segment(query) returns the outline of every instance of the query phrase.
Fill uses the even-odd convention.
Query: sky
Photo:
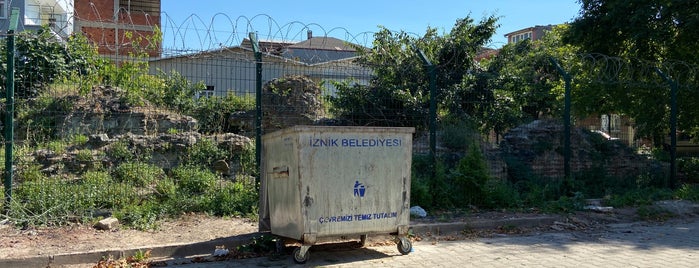
[[[407,0],[397,1],[363,0],[339,1],[297,0],[293,1],[213,0],[162,0],[161,9],[164,14],[161,20],[163,35],[163,44],[165,48],[207,49],[237,45],[252,32],[256,32],[260,40],[285,40],[300,41],[305,39],[309,29],[316,36],[326,35],[363,45],[370,45],[373,33],[379,31],[379,25],[393,31],[404,31],[418,37],[424,35],[427,27],[436,28],[440,34],[449,32],[459,18],[471,17],[476,23],[485,17],[492,15],[498,17],[500,26],[488,47],[499,48],[507,42],[504,34],[537,25],[559,24],[569,22],[578,16],[581,5],[575,0],[479,0],[441,0],[425,1]]]

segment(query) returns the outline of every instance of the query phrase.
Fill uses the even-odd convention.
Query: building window
[[[39,26],[45,24],[55,23],[55,19],[54,16],[56,16],[55,11],[53,6],[44,5],[31,3],[30,5],[27,1],[24,8],[24,24],[27,25]]]
[[[206,98],[215,96],[214,95],[214,89],[215,87],[211,85],[207,85],[205,90],[198,92],[197,97],[198,98],[206,97]]]
[[[119,6],[121,10],[125,10],[130,13],[133,12],[142,12],[146,14],[156,15],[160,16],[160,1],[148,0],[119,0]]]
[[[0,18],[4,19],[8,18],[6,1],[4,0],[0,0]]]
[[[531,39],[532,37],[532,32],[527,32],[525,33],[517,34],[513,36],[512,37],[512,42],[514,43],[528,39]]]
[[[617,133],[621,131],[621,119],[620,115],[616,114],[610,114],[612,115],[603,114],[605,115],[601,115],[601,129],[603,132],[611,134],[612,133]]]

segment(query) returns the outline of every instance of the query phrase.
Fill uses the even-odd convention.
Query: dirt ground
[[[76,225],[60,227],[19,229],[7,223],[0,224],[0,259],[19,258],[56,255],[66,253],[141,248],[158,245],[183,244],[206,241],[243,234],[253,233],[257,231],[257,222],[242,218],[223,218],[195,214],[182,216],[178,219],[163,222],[157,231],[141,231],[123,228],[111,231],[101,231],[87,225]],[[594,230],[609,223],[630,222],[638,220],[634,209],[616,209],[608,213],[593,212],[578,212],[566,215],[555,215],[561,219],[550,226],[542,226],[526,229],[509,226],[499,227],[493,230],[480,230],[468,233],[446,234],[442,239],[465,239],[475,236],[487,236],[499,233],[515,234],[536,231]],[[412,220],[411,224],[484,220],[490,219],[496,220],[539,216],[543,215],[536,212],[527,213],[516,212],[491,212],[441,213],[424,218]],[[432,239],[431,234],[416,234],[414,239]]]
[[[243,234],[257,232],[257,223],[246,219],[213,217],[197,214],[183,216],[176,220],[163,221],[158,230],[154,231],[140,231],[131,229],[121,228],[111,231],[104,231],[98,230],[88,225],[80,225],[76,224],[71,226],[46,228],[33,228],[22,230],[7,224],[0,225],[0,259],[31,257],[55,255],[64,253],[141,248],[157,245],[163,245],[182,244],[206,241]]]

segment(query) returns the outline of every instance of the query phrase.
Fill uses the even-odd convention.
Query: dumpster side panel
[[[268,197],[271,231],[275,234],[299,240],[301,240],[303,234],[304,224],[302,213],[300,195],[300,180],[298,170],[298,137],[292,132],[281,132],[263,137],[264,144],[263,149],[264,168],[266,189]]]
[[[299,167],[301,182],[301,198],[311,202],[303,202],[302,210],[306,221],[304,232],[314,234],[320,237],[339,236],[353,234],[384,233],[398,232],[398,226],[407,226],[409,222],[410,169],[412,153],[412,129],[396,128],[316,128],[299,132]]]

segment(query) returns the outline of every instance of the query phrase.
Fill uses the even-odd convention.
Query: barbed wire
[[[243,16],[232,17],[224,13],[217,13],[207,20],[193,13],[180,22],[165,11],[155,15],[143,10],[131,10],[121,6],[114,14],[105,14],[91,1],[87,9],[81,8],[71,16],[52,13],[47,19],[39,14],[36,19],[26,12],[22,30],[47,24],[56,35],[66,37],[75,29],[87,32],[100,49],[112,52],[117,52],[124,47],[135,46],[158,47],[161,56],[166,55],[194,54],[205,51],[229,51],[233,48],[242,46],[251,33],[256,33],[260,41],[294,44],[315,37],[332,37],[358,46],[370,48],[373,44],[375,32],[367,31],[354,34],[344,27],[325,28],[317,23],[305,23],[298,21],[280,23],[267,14],[259,14],[251,17]],[[699,73],[699,67],[688,62],[677,60],[668,60],[656,62],[632,58],[624,58],[592,53],[574,55],[573,59],[560,59],[564,62],[570,61],[571,65],[567,67],[571,72],[585,73],[586,77],[577,78],[599,83],[619,83],[642,86],[663,86],[668,84],[663,75],[675,82],[680,86],[692,86]],[[38,6],[40,14],[43,7],[54,10],[74,9],[72,1],[65,1],[65,7],[56,2],[53,6]],[[157,26],[162,34],[162,40],[154,39],[152,35]],[[414,33],[404,33],[419,41],[422,37]],[[84,31],[87,27],[99,29],[97,31]],[[316,42],[328,42],[326,38],[320,38]],[[485,46],[497,50],[492,43]],[[12,6],[13,1],[8,1],[8,6]],[[134,44],[135,40],[139,40],[139,44]],[[129,37],[124,32],[129,32]]]
[[[281,24],[268,15],[260,14],[251,17],[241,16],[233,18],[223,13],[217,13],[208,22],[194,14],[187,17],[182,22],[178,23],[164,11],[163,13],[164,23],[162,28],[163,34],[171,38],[171,40],[163,40],[163,47],[172,50],[202,50],[219,49],[223,47],[231,47],[240,45],[252,32],[256,33],[260,41],[271,41],[283,43],[295,43],[308,39],[311,33],[313,37],[333,37],[351,43],[367,47],[371,45],[374,33],[369,31],[353,34],[347,29],[343,27],[336,27],[327,29],[316,23],[306,23],[295,21]],[[225,23],[216,23],[222,19]]]
[[[665,80],[664,76],[670,79],[681,87],[694,87],[699,70],[699,66],[685,61],[673,60],[667,60],[660,62],[655,62],[637,58],[625,58],[605,55],[598,53],[582,53],[575,54],[572,58],[565,60],[568,64],[567,69],[573,73],[575,79],[602,84],[623,84],[628,86],[645,87],[666,87],[670,81]],[[585,76],[575,76],[576,74]]]

